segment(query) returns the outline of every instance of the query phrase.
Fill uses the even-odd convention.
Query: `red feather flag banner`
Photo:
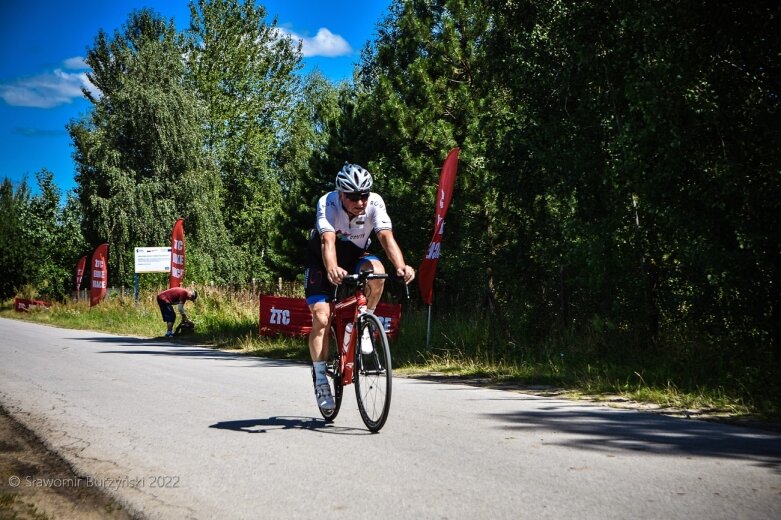
[[[87,256],[85,255],[78,260],[75,267],[74,284],[74,288],[77,293],[80,289],[82,282],[83,276],[86,266]]]
[[[429,349],[431,326],[431,308],[433,301],[433,285],[437,266],[441,251],[441,243],[444,232],[444,221],[452,198],[457,172],[460,149],[456,147],[449,152],[444,162],[440,175],[437,194],[435,212],[435,220],[433,234],[425,256],[418,270],[418,281],[421,298],[429,306],[426,343],[426,349]]]
[[[185,269],[185,240],[183,222],[184,218],[179,218],[175,224],[172,232],[171,247],[171,266],[169,280],[169,288],[180,287],[183,281]]]
[[[93,252],[91,262],[90,307],[94,306],[101,302],[105,296],[107,288],[108,272],[107,260],[108,244],[105,243],[98,246]]]
[[[437,194],[434,229],[433,234],[424,259],[419,267],[418,280],[421,297],[428,306],[432,305],[433,299],[433,285],[436,269],[440,256],[441,243],[444,231],[444,220],[451,201],[457,173],[459,148],[454,148],[448,154],[443,165],[440,176]]]

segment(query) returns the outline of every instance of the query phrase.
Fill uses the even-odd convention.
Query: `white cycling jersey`
[[[341,242],[350,242],[364,251],[370,245],[370,236],[372,229],[376,232],[392,229],[392,224],[381,195],[372,192],[369,196],[364,214],[351,218],[342,205],[338,191],[333,191],[324,195],[318,200],[316,212],[316,230],[321,234],[327,231],[336,233],[337,244]]]

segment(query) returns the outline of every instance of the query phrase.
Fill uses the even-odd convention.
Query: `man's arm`
[[[396,275],[404,279],[405,283],[410,283],[415,277],[415,272],[413,268],[406,264],[402,253],[391,230],[382,230],[377,232],[377,236],[390,261],[396,270]]]
[[[320,236],[322,257],[328,279],[333,285],[340,285],[342,282],[342,278],[348,274],[346,270],[340,267],[337,262],[336,247],[336,234],[331,231],[323,231]]]

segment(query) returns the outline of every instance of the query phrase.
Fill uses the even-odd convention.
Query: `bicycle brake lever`
[[[390,273],[389,278],[395,283],[400,284],[404,286],[405,294],[405,300],[408,301],[410,300],[409,284],[404,281],[403,277],[399,276],[396,274]]]

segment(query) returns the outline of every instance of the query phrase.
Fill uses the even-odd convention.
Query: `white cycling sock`
[[[326,363],[323,361],[315,361],[313,363],[315,375],[315,384],[317,385],[327,383],[326,368]]]

